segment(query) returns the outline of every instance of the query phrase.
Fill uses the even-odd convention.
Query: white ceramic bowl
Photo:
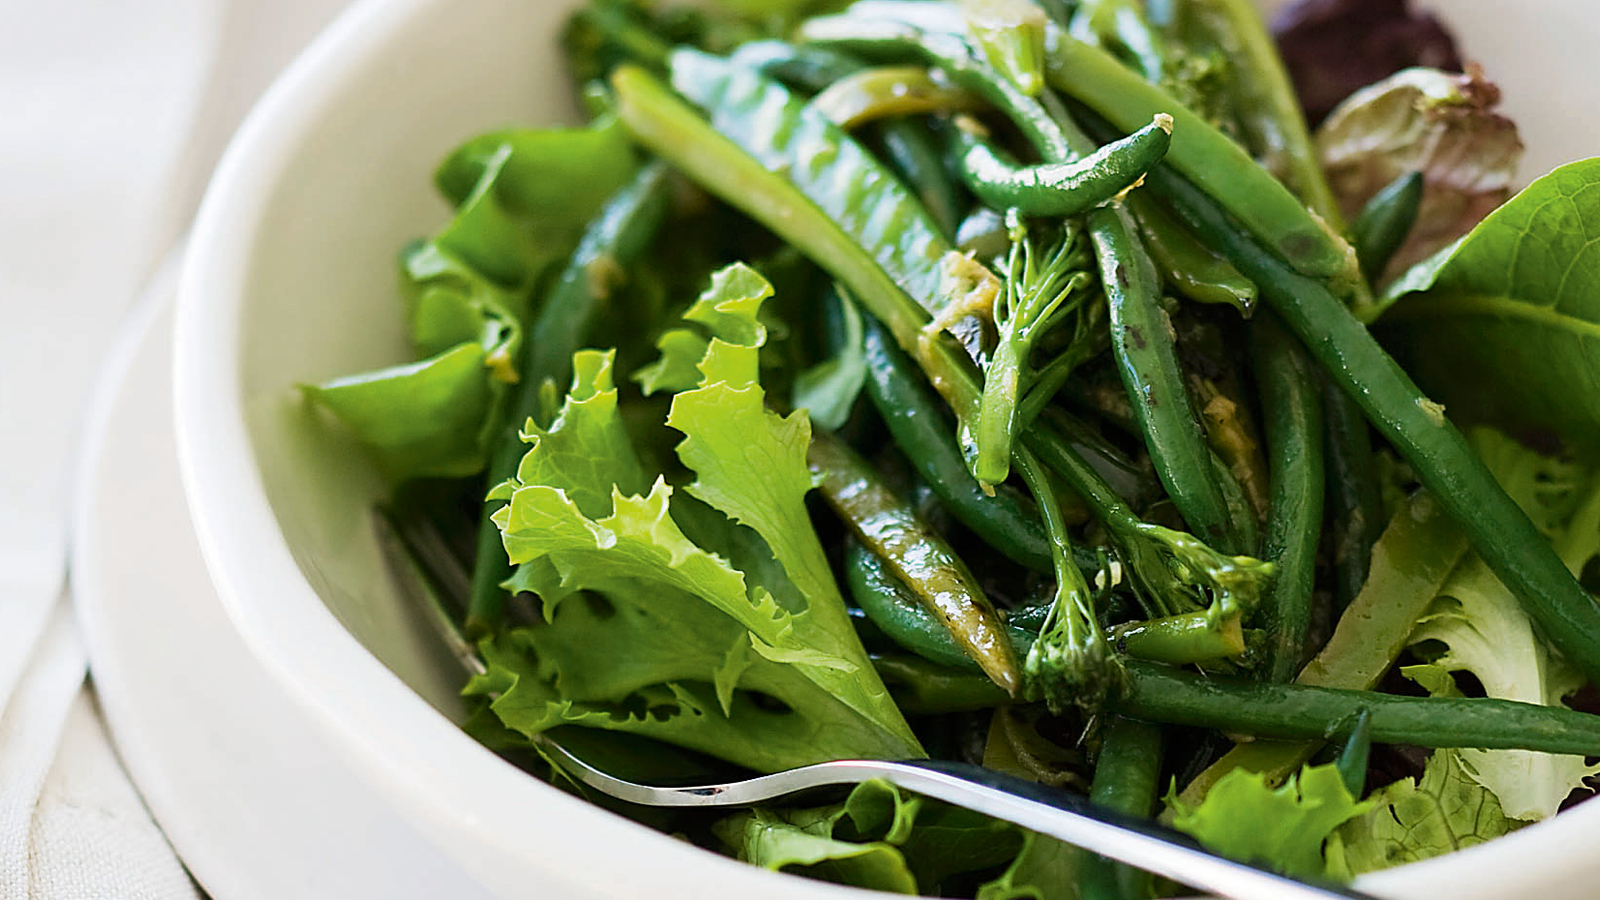
[[[406,352],[391,263],[403,241],[434,229],[448,213],[429,188],[431,167],[458,141],[480,130],[512,123],[550,123],[569,117],[567,88],[553,39],[570,0],[367,0],[351,10],[285,73],[245,123],[217,172],[199,216],[182,282],[176,350],[177,411],[186,488],[211,573],[247,642],[405,815],[493,891],[504,897],[824,898],[866,894],[770,873],[697,850],[554,790],[503,762],[456,729],[456,677],[406,610],[381,561],[368,512],[382,485],[355,448],[314,427],[291,386],[401,360]],[[1562,70],[1585,71],[1599,30],[1584,0],[1524,4],[1517,25],[1506,23],[1495,0],[1454,0],[1450,10],[1471,49],[1507,87],[1508,104],[1522,113],[1540,167],[1600,149],[1589,123],[1599,105],[1595,79],[1548,81]],[[1362,885],[1392,896],[1469,898],[1561,894],[1600,872],[1590,844],[1600,825],[1599,803],[1468,852],[1371,876]],[[1553,23],[1536,52],[1496,39]]]

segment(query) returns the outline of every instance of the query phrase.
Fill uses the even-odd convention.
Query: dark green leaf
[[[1457,423],[1489,423],[1520,434],[1532,429],[1554,431],[1591,456],[1600,450],[1600,158],[1565,165],[1537,181],[1483,221],[1462,241],[1407,273],[1390,292],[1399,299],[1380,322],[1381,333],[1432,397],[1444,403]]]

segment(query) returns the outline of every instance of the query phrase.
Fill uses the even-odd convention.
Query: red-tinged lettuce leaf
[[[1425,10],[1413,9],[1409,0],[1299,0],[1284,7],[1272,21],[1271,28],[1309,123],[1317,124],[1351,93],[1405,68],[1420,66],[1458,72],[1462,66],[1453,38],[1440,22]]]
[[[1392,304],[1379,323],[1379,334],[1429,395],[1444,404],[1458,424],[1490,424],[1517,436],[1556,435],[1589,459],[1600,453],[1600,158],[1568,164],[1539,179],[1491,215],[1460,242],[1406,273],[1388,292]]]
[[[1353,219],[1372,196],[1400,176],[1419,170],[1424,176],[1424,191],[1415,226],[1389,265],[1380,284],[1462,236],[1509,197],[1523,148],[1513,122],[1493,112],[1501,93],[1474,68],[1464,75],[1413,67],[1357,92],[1340,105],[1319,128],[1315,140],[1329,183],[1347,218]]]
[[[1219,779],[1198,805],[1191,807],[1169,794],[1171,824],[1219,853],[1237,859],[1256,862],[1286,874],[1304,877],[1327,876],[1329,869],[1323,846],[1335,829],[1366,812],[1371,805],[1352,798],[1336,765],[1306,766],[1277,789],[1268,787],[1265,775],[1236,769]]]

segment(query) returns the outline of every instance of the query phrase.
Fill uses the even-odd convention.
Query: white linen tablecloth
[[[199,895],[117,761],[86,677],[86,655],[66,598],[68,494],[86,405],[105,354],[143,288],[186,229],[208,175],[241,116],[272,77],[347,0],[0,0],[0,184],[0,486],[0,896],[13,900],[189,900]]]

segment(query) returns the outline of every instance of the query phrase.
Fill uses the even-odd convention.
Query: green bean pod
[[[1257,383],[1260,387],[1269,458],[1271,493],[1264,557],[1276,563],[1278,572],[1261,613],[1267,637],[1264,679],[1276,682],[1291,681],[1308,655],[1316,556],[1323,520],[1324,480],[1321,384],[1296,339],[1285,331],[1275,315],[1265,312],[1251,322],[1251,349]]]
[[[1298,198],[1257,164],[1245,150],[1198,115],[1186,109],[1162,89],[1143,80],[1104,51],[1053,31],[1047,71],[1052,85],[1094,110],[1119,129],[1137,128],[1158,112],[1169,112],[1176,121],[1173,143],[1164,161],[1182,173],[1296,271],[1318,279],[1335,279],[1342,285],[1359,282],[1359,273],[1352,249],[1311,216]]]
[[[1171,143],[1172,119],[1159,113],[1150,124],[1081,158],[1072,161],[1023,166],[977,133],[975,123],[959,124],[955,131],[959,154],[959,169],[966,186],[985,203],[997,209],[1016,209],[1028,215],[1051,216],[1073,216],[1109,200],[1136,184],[1146,171],[1163,157]]]
[[[1386,517],[1374,461],[1373,449],[1369,426],[1355,402],[1329,383],[1323,389],[1327,423],[1325,431],[1325,463],[1328,492],[1325,528],[1329,531],[1334,579],[1334,598],[1337,611],[1342,613],[1361,591],[1366,582],[1374,546],[1383,532]]]
[[[1120,206],[1095,210],[1088,218],[1088,227],[1095,242],[1111,319],[1112,345],[1118,368],[1158,473],[1175,506],[1195,533],[1209,544],[1232,553],[1249,552],[1233,522],[1200,425],[1190,402],[1176,352],[1174,331],[1161,302],[1155,270],[1134,235],[1132,221]]]
[[[1145,246],[1167,285],[1175,292],[1197,302],[1211,304],[1221,303],[1233,306],[1244,316],[1252,315],[1257,299],[1256,287],[1223,258],[1203,246],[1145,192],[1136,191],[1129,195],[1127,204],[1137,223]]]
[[[1160,723],[1216,728],[1232,733],[1283,741],[1329,740],[1350,733],[1364,710],[1369,716],[1372,742],[1439,748],[1519,749],[1562,754],[1600,755],[1600,717],[1566,708],[1487,698],[1419,697],[1298,685],[1254,682],[1223,676],[1194,674],[1154,664],[1129,661],[1129,689],[1126,695],[1108,704],[1122,714]]]
[[[977,664],[879,557],[853,540],[847,547],[844,561],[845,581],[853,600],[876,630],[894,644],[933,663],[960,669],[978,670]],[[1183,665],[1235,658],[1245,650],[1242,630],[1236,616],[1220,629],[1212,627],[1203,611],[1170,617],[1119,624],[1107,629],[1107,638],[1116,652],[1133,658],[1176,665]],[[1025,656],[1045,624],[1053,603],[1016,609],[1004,619],[1005,632],[1018,655]]]
[[[1229,257],[1240,270],[1257,283],[1267,301],[1346,394],[1412,465],[1419,477],[1467,533],[1474,549],[1512,592],[1551,643],[1590,680],[1600,680],[1600,607],[1570,572],[1550,544],[1500,486],[1462,434],[1426,396],[1324,282],[1300,274],[1234,227],[1225,211],[1194,186],[1158,166],[1151,180],[1185,220]]]
[[[621,288],[614,274],[623,272],[645,253],[665,220],[670,198],[671,172],[665,164],[653,163],[646,166],[603,207],[599,215],[589,226],[570,259],[546,297],[523,346],[522,375],[488,469],[485,491],[512,477],[527,448],[518,435],[525,422],[538,411],[541,393],[548,382],[563,386],[570,377],[572,358],[613,291]],[[512,575],[499,530],[489,519],[497,504],[487,504],[480,522],[465,627],[469,639],[491,633],[501,619],[507,594],[500,584]]]
[[[810,101],[817,109],[842,128],[853,130],[868,122],[896,116],[973,111],[981,106],[979,99],[971,93],[934,78],[926,68],[917,66],[884,66],[863,69],[831,83]]]
[[[819,492],[855,535],[885,563],[990,678],[1011,694],[1021,686],[1021,671],[1003,623],[972,575],[953,550],[920,519],[912,508],[895,497],[874,470],[843,443],[823,433],[815,433],[808,452],[808,463],[817,479]]]
[[[1324,741],[1350,734],[1365,710],[1372,742],[1438,748],[1512,749],[1590,756],[1600,755],[1600,716],[1565,708],[1498,699],[1422,697],[1292,684],[1271,684],[1224,676],[1196,674],[1158,664],[1126,659],[1127,687],[1125,694],[1107,699],[1107,708],[1123,716],[1150,722],[1208,728],[1274,741]],[[1010,702],[1006,693],[981,675],[942,667],[917,657],[873,657],[874,666],[909,713],[967,711],[990,708]]]
[[[1099,806],[1132,817],[1145,818],[1151,815],[1160,798],[1163,737],[1161,729],[1153,724],[1113,714],[1105,724],[1090,789],[1090,801]],[[1150,876],[1132,867],[1095,855],[1087,860],[1080,882],[1080,894],[1083,900],[1126,900],[1130,898],[1149,896]]]
[[[1421,171],[1413,171],[1402,175],[1374,194],[1351,225],[1351,237],[1362,272],[1368,280],[1376,283],[1393,256],[1404,243],[1416,220],[1424,191],[1424,177]]]

